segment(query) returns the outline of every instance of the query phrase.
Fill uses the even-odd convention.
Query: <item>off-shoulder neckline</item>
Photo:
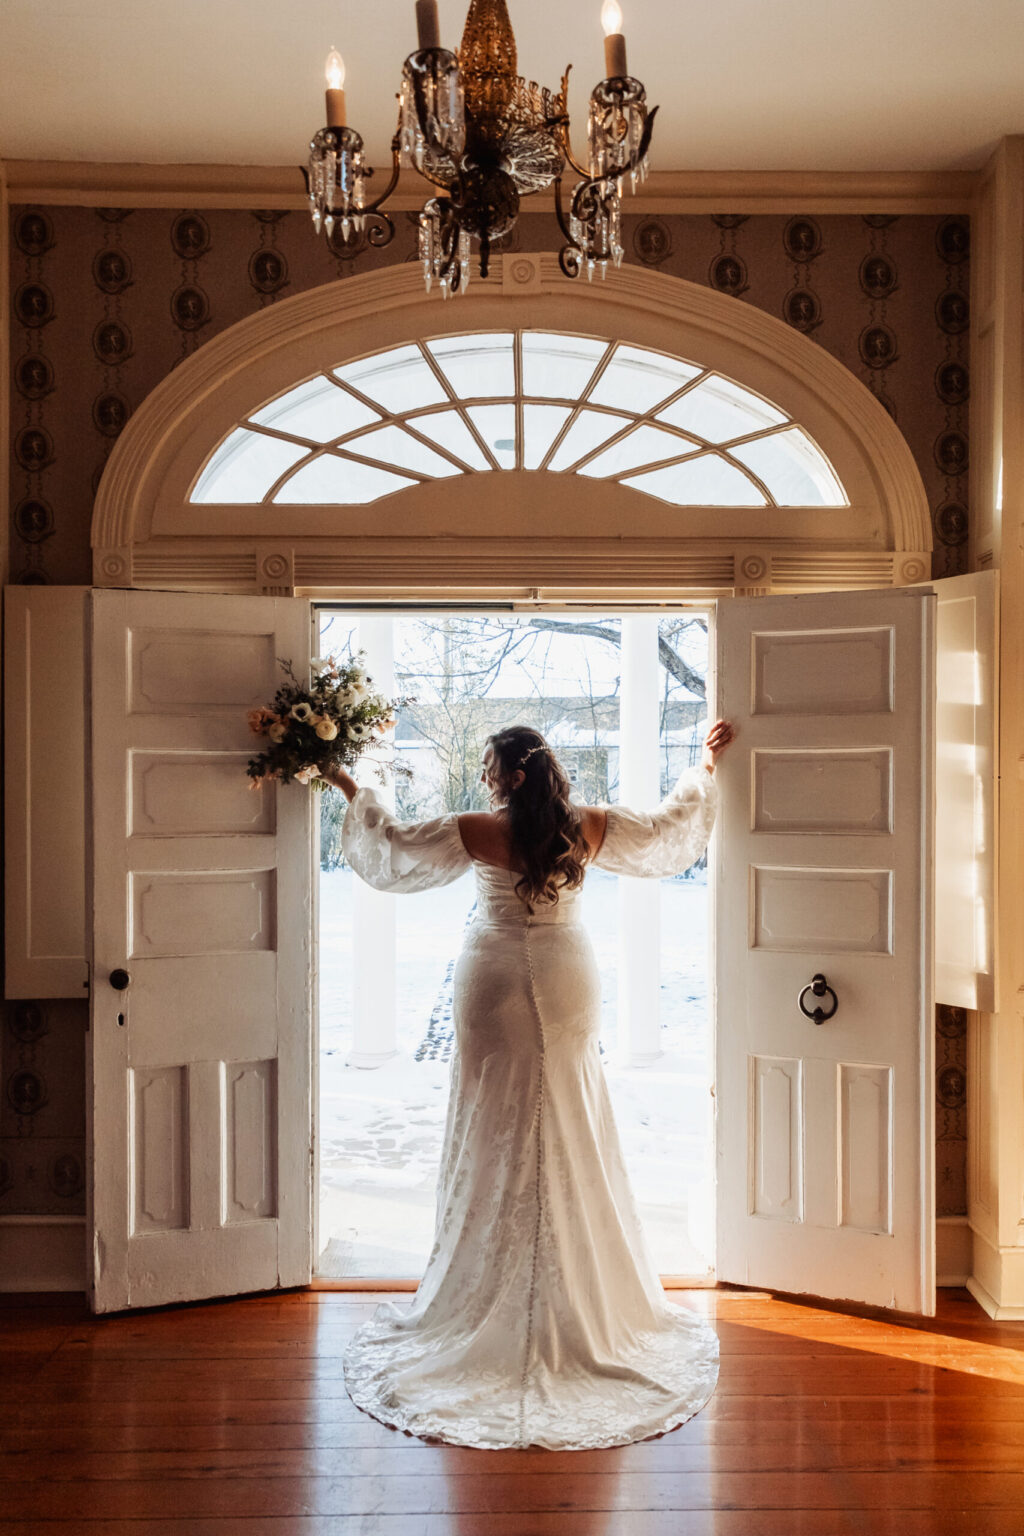
[[[511,874],[523,874],[522,870],[476,858],[470,852],[463,837],[460,822],[461,812],[454,811],[449,813],[450,818],[454,821],[456,833],[463,852],[473,865],[499,870]],[[607,840],[609,820],[609,812],[616,808],[603,805],[589,808],[605,810],[605,821],[601,841],[589,855],[587,865],[595,863]]]

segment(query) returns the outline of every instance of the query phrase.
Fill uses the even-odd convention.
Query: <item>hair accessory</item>
[[[548,746],[544,743],[540,743],[529,748],[523,756],[519,760],[517,766],[521,768],[535,754],[539,752],[545,752],[549,750]]]

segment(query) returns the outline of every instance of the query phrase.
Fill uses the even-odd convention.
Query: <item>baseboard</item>
[[[972,1265],[966,1288],[989,1316],[998,1321],[1024,1321],[1024,1247],[999,1247],[977,1230],[972,1229]]]
[[[4,1215],[0,1218],[0,1292],[83,1291],[86,1287],[85,1237],[85,1218],[81,1216],[54,1216]]]
[[[992,1319],[1000,1321],[1024,1321],[1024,1306],[1003,1306],[996,1301],[980,1282],[973,1277],[969,1277],[966,1283],[966,1288],[982,1308]]]
[[[971,1273],[972,1251],[971,1232],[967,1215],[938,1217],[936,1221],[936,1284],[940,1287],[965,1287]]]

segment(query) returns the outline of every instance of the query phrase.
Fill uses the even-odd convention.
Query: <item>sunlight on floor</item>
[[[792,1306],[776,1319],[762,1314],[748,1319],[727,1308],[722,1309],[731,1324],[747,1329],[899,1360],[917,1365],[939,1368],[1016,1384],[1024,1384],[1024,1335],[1015,1346],[986,1344],[977,1340],[934,1334],[925,1327],[917,1329],[892,1322],[862,1318]]]

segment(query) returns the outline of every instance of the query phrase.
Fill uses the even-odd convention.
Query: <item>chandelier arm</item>
[[[393,239],[395,235],[395,224],[389,215],[378,210],[372,210],[374,222],[371,223],[366,236],[368,244],[375,249],[381,249],[387,246]]]
[[[590,174],[589,169],[583,166],[573,153],[570,140],[568,119],[566,119],[564,130],[561,136],[562,148],[567,162],[581,177],[589,178]]]
[[[559,98],[562,104],[563,112],[560,120],[552,124],[559,129],[558,138],[566,160],[578,175],[585,178],[589,176],[589,169],[583,166],[575,156],[571,145],[570,126],[570,116],[568,108],[568,87],[570,74],[573,66],[568,64],[562,77]]]
[[[573,278],[578,276],[582,266],[583,253],[581,247],[576,243],[565,217],[562,200],[562,177],[557,177],[553,183],[555,213],[557,222],[566,242],[560,250],[558,259],[560,268],[566,277]]]
[[[377,213],[383,204],[393,192],[398,182],[400,171],[400,137],[397,131],[391,142],[392,167],[388,182],[380,196],[365,205],[358,211],[364,216]],[[385,214],[381,217],[388,218]]]

